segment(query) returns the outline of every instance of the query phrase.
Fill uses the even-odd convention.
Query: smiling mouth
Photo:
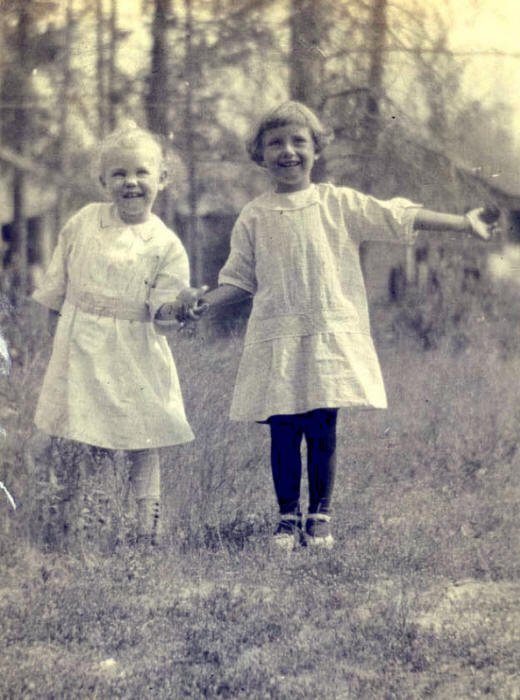
[[[297,167],[301,164],[300,163],[299,161],[290,161],[292,162],[288,162],[278,163],[279,167],[286,168],[292,168]]]
[[[128,199],[141,198],[143,195],[141,193],[135,192],[127,192],[129,193],[124,193],[123,196],[124,199]]]

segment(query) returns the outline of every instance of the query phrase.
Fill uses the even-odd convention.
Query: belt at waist
[[[72,305],[87,313],[100,316],[112,317],[122,320],[126,320],[146,322],[151,320],[149,311],[147,307],[138,303],[127,302],[120,299],[113,298],[102,295],[85,292],[78,293],[69,289],[66,296],[66,301]]]

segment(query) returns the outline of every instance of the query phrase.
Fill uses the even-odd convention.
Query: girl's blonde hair
[[[98,164],[99,172],[103,172],[106,154],[114,148],[133,148],[137,142],[144,139],[149,141],[157,147],[162,162],[166,161],[166,153],[165,144],[160,136],[146,129],[140,127],[133,121],[129,120],[124,122],[116,129],[106,136],[101,142],[98,147],[98,156],[97,160]]]
[[[268,130],[291,124],[308,127],[313,139],[316,154],[320,153],[333,138],[332,131],[325,127],[314,112],[301,102],[295,101],[286,101],[273,110],[265,114],[257,125],[253,134],[248,140],[246,144],[247,151],[254,162],[261,164],[263,160],[263,139],[264,133]]]

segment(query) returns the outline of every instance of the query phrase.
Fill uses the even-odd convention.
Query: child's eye
[[[272,139],[274,140],[269,140],[266,145],[269,147],[275,146],[279,146],[281,142],[279,139]]]
[[[140,176],[144,176],[149,175],[149,171],[145,169],[141,169],[137,171],[137,175]]]
[[[111,173],[111,177],[116,177],[114,178],[121,177],[125,177],[126,174],[125,171],[120,170],[116,170]]]

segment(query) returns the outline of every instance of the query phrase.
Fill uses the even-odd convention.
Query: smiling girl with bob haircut
[[[274,187],[245,206],[236,222],[231,235],[231,251],[219,277],[219,287],[195,300],[189,308],[172,305],[171,311],[186,319],[199,318],[207,309],[253,296],[253,306],[247,329],[231,409],[231,419],[268,423],[271,433],[271,468],[280,515],[273,543],[288,550],[299,544],[328,548],[332,546],[331,503],[336,464],[336,425],[338,409],[386,408],[387,402],[381,371],[371,335],[365,286],[359,258],[360,245],[367,240],[413,244],[418,229],[451,230],[487,239],[493,227],[480,220],[481,209],[461,216],[432,212],[403,197],[382,201],[347,187],[311,183],[311,171],[331,135],[312,111],[302,104],[290,100],[262,118],[247,146],[251,158],[269,173]],[[304,437],[307,443],[309,496],[308,512],[303,530],[300,502],[301,444]]]
[[[264,166],[264,135],[267,131],[292,124],[308,128],[314,144],[314,152],[317,159],[326,146],[334,139],[331,131],[325,127],[315,114],[304,104],[295,101],[291,101],[283,104],[277,109],[272,112],[267,113],[257,126],[255,132],[246,144],[247,150],[252,160],[261,166]]]

